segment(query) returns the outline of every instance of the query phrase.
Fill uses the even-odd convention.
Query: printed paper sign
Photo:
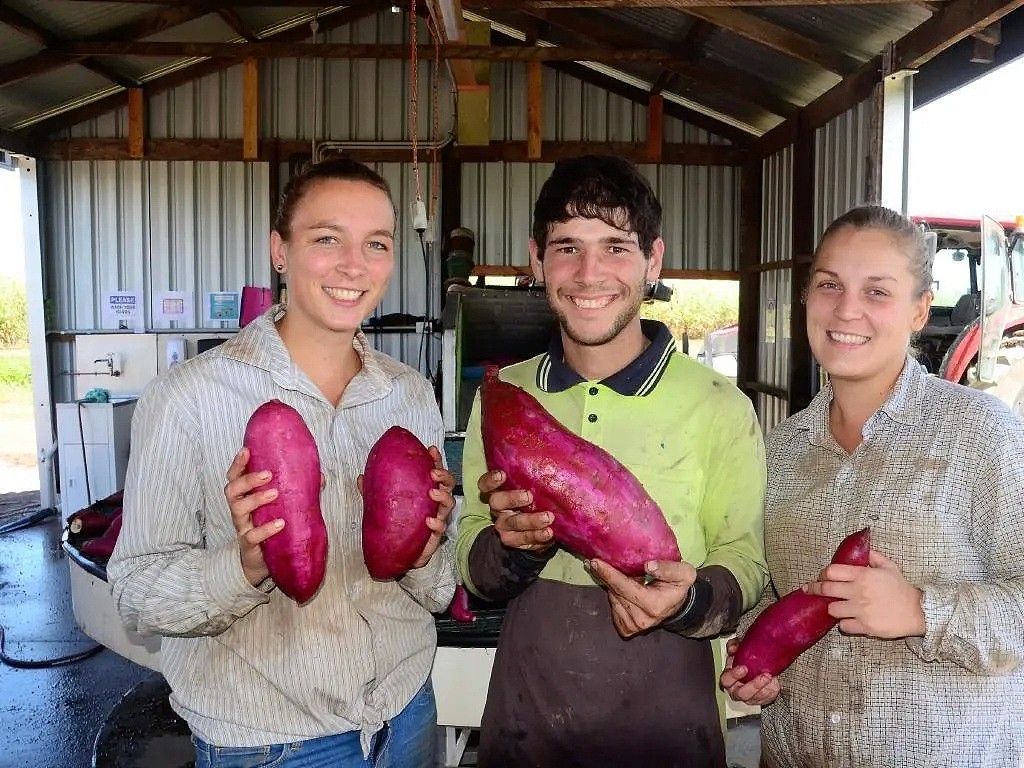
[[[153,314],[154,324],[158,321],[176,321],[191,325],[194,321],[192,292],[178,291],[163,291],[154,294],[153,305]]]
[[[238,322],[240,314],[240,292],[210,292],[206,294],[205,310],[205,320],[212,322]]]
[[[106,294],[103,311],[105,327],[111,327],[121,330],[139,330],[142,326],[142,303],[140,294],[132,292],[113,292]]]

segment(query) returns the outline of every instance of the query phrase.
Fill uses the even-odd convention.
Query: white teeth
[[[854,334],[840,333],[830,331],[828,335],[833,340],[843,344],[858,345],[865,344],[870,340],[869,337]]]
[[[359,299],[363,293],[362,291],[324,287],[324,291],[333,298],[345,301],[353,301]]]
[[[614,300],[614,296],[591,299],[587,299],[576,297],[570,297],[571,301],[578,307],[584,309],[598,309],[606,307]]]

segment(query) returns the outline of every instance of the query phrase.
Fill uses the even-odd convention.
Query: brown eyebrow
[[[335,232],[347,232],[346,228],[329,222],[315,222],[306,228],[310,230],[317,229],[326,229]],[[371,237],[376,236],[384,236],[393,240],[395,236],[393,232],[382,229],[378,229],[367,234]]]
[[[896,278],[889,276],[869,276],[865,279],[869,281],[876,282],[888,281],[897,282]],[[821,268],[815,268],[815,274],[820,273],[839,279],[839,275],[833,271]]]
[[[638,245],[638,241],[629,237],[611,236],[600,238],[598,242],[605,244],[623,244]],[[574,237],[563,237],[548,240],[546,244],[550,245],[573,244],[582,242],[582,238]]]

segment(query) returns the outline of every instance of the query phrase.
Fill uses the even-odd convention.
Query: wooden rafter
[[[685,8],[687,13],[723,29],[791,57],[823,68],[841,76],[853,71],[861,63],[829,46],[818,42],[778,25],[741,10],[733,8],[693,8]]]
[[[226,23],[241,37],[249,42],[255,42],[258,38],[248,27],[237,12],[232,8],[221,8],[216,11],[219,17]]]
[[[161,42],[97,42],[67,43],[62,50],[70,56],[198,57],[241,60],[247,58],[407,59],[411,48],[403,44],[350,43],[283,43],[270,40],[263,40],[253,43]],[[637,62],[665,62],[673,57],[663,49],[650,48],[612,49],[598,48],[465,45],[446,43],[438,47],[442,59],[471,59],[491,61],[587,61],[610,63]],[[422,44],[417,47],[417,54],[426,60],[434,55],[434,46]]]
[[[956,0],[937,13],[930,19],[909,32],[897,42],[893,59],[893,69],[916,69],[959,41],[985,29],[1019,8],[1024,7],[1024,0]]]
[[[125,106],[127,99],[126,93],[118,93],[89,103],[33,124],[27,131],[35,135],[44,136]],[[144,86],[147,97],[161,93],[202,77],[222,71],[238,63],[234,61],[209,60],[183,68],[167,75],[147,81]],[[381,0],[354,0],[343,10],[319,16],[319,32],[325,32],[349,24],[376,13],[382,6]],[[303,25],[269,35],[263,39],[279,42],[296,42],[308,39],[311,35],[309,28]]]
[[[955,0],[930,19],[908,33],[895,44],[891,69],[914,68],[978,30],[986,27],[1024,5],[1024,0]],[[798,126],[804,130],[818,128],[870,96],[883,75],[883,59],[877,55],[841,82],[806,106],[797,116],[790,118],[760,138],[756,145],[756,152],[763,157],[778,151],[796,140]]]
[[[108,42],[131,41],[174,27],[207,14],[211,9],[211,4],[203,4],[202,6],[186,5],[157,9],[132,22],[122,25],[85,40],[101,39]],[[57,45],[49,46],[37,54],[5,64],[0,71],[0,87],[89,58],[87,54],[77,55],[66,51],[68,45],[75,44],[64,41]]]
[[[646,147],[629,142],[605,142],[547,141],[542,144],[540,157],[530,158],[526,141],[492,142],[485,146],[457,146],[452,149],[454,158],[462,162],[551,162],[585,153],[613,154],[645,163]],[[145,143],[145,159],[163,161],[200,160],[240,161],[244,159],[244,141],[240,139],[147,139]],[[129,147],[123,139],[102,139],[76,138],[44,142],[38,148],[40,157],[45,159],[118,160],[130,159]],[[737,166],[750,159],[745,149],[726,145],[668,143],[663,146],[663,163],[702,166]],[[304,140],[271,140],[259,141],[259,155],[249,160],[263,160],[275,154],[280,157],[309,151],[309,142]],[[351,150],[347,153],[358,160],[379,162],[406,162],[410,159],[409,149],[389,147],[379,148],[368,147],[364,150]],[[421,159],[428,160],[427,150],[422,150]]]
[[[682,44],[666,43],[661,49],[672,59],[661,63],[665,71],[755,105],[783,118],[795,114],[800,106],[772,93],[773,89],[767,82],[749,73],[738,71],[724,65],[706,61],[694,61],[691,52]],[[642,32],[621,24],[615,25],[604,23],[585,15],[562,10],[549,11],[531,11],[530,15],[565,30],[575,36],[581,36],[599,44],[612,47],[626,47],[645,37]],[[550,42],[564,42],[561,37]]]
[[[463,4],[468,8],[485,8],[497,10],[524,10],[560,8],[570,9],[587,8],[604,8],[611,9],[635,7],[686,9],[708,7],[727,7],[740,6],[752,8],[765,7],[810,6],[818,8],[832,6],[888,5],[901,4],[916,4],[917,0],[464,0]]]
[[[67,42],[64,38],[60,37],[15,9],[5,5],[0,5],[0,23],[11,27],[22,35],[47,48],[63,45]],[[90,58],[83,58],[77,63],[112,82],[125,88],[130,88],[138,85],[137,81],[120,73],[115,69],[100,61]]]

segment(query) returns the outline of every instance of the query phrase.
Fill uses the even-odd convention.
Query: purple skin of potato
[[[406,573],[421,555],[432,533],[425,523],[427,518],[437,516],[440,504],[429,497],[429,491],[438,486],[431,476],[435,464],[427,449],[415,435],[400,426],[392,426],[378,439],[369,453],[363,477],[363,507],[362,544],[364,560],[373,579],[393,579]]]
[[[837,622],[828,612],[828,605],[835,599],[806,593],[797,588],[767,608],[753,623],[742,639],[733,659],[733,666],[745,666],[748,672],[744,682],[766,672],[776,677],[801,654],[823,637]],[[867,566],[870,547],[870,528],[865,528],[846,537],[837,549],[831,562],[837,564]]]
[[[531,394],[498,378],[497,368],[488,368],[482,388],[481,409],[482,435],[488,469],[500,469],[506,473],[505,488],[532,491],[533,503],[522,510],[527,512],[548,511],[554,514],[552,529],[555,539],[580,557],[601,559],[628,576],[642,576],[649,560],[681,561],[677,541],[660,508],[630,471],[607,452],[564,428]]]
[[[314,438],[299,413],[290,406],[275,399],[261,405],[250,417],[245,431],[244,446],[249,449],[248,473],[267,471],[272,472],[272,478],[262,489],[276,488],[278,497],[252,511],[252,523],[257,527],[279,518],[285,521],[285,527],[261,544],[263,556],[272,579],[285,594],[300,604],[307,602],[318,590],[325,576],[327,556],[327,528],[320,509],[321,473],[318,452]]]
[[[449,607],[448,612],[452,619],[460,623],[471,623],[476,621],[476,615],[469,607],[469,596],[468,592],[462,584],[456,586],[453,599]]]

